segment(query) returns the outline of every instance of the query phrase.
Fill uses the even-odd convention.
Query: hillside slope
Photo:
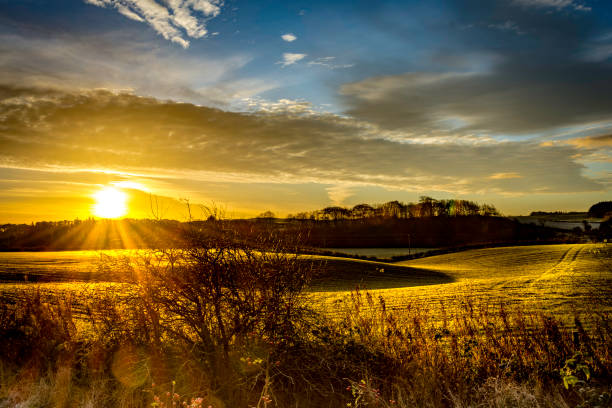
[[[519,305],[560,314],[567,316],[597,306],[612,311],[612,245],[594,244],[573,244],[569,245],[547,245],[493,248],[473,250],[406,261],[387,265],[410,267],[407,271],[417,271],[425,277],[429,273],[445,277],[437,284],[433,279],[431,284],[390,288],[372,291],[376,298],[384,298],[387,306],[394,308],[419,307],[438,314],[441,310],[454,311],[459,307],[463,310],[471,304],[488,305],[492,307]],[[346,280],[345,292],[326,293],[327,301],[330,305],[340,301],[348,295],[346,291],[351,290],[350,281]],[[363,282],[368,288],[378,289],[374,278]],[[332,286],[338,288],[337,283]]]

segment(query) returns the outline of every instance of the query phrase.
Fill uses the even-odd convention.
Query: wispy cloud
[[[206,21],[220,14],[223,0],[166,0],[160,4],[155,0],[83,0],[87,3],[100,7],[110,7],[114,8],[123,15],[133,20],[149,24],[153,29],[167,40],[178,44],[185,48],[189,47],[190,41],[184,37],[195,38],[202,38],[207,34]]]
[[[495,173],[489,177],[489,179],[496,180],[511,179],[518,178],[522,178],[522,177],[519,173],[515,172],[511,172],[509,173]]]
[[[589,40],[582,51],[579,54],[582,59],[586,61],[593,62],[604,62],[612,57],[612,32],[608,32],[604,34]]]
[[[292,33],[286,33],[288,34],[284,34],[280,37],[285,41],[288,42],[292,42],[296,40],[298,38]]]
[[[355,192],[355,186],[340,184],[342,185],[336,185],[325,188],[331,202],[335,205],[343,205],[347,199],[351,197]]]
[[[511,31],[519,35],[521,35],[525,34],[516,23],[510,20],[504,21],[506,22],[495,24],[489,24],[488,27],[494,29],[496,29],[502,31]]]
[[[277,63],[281,64],[284,67],[295,64],[296,63],[303,59],[307,56],[307,54],[295,53],[283,53],[283,59]]]
[[[594,44],[588,47],[584,53],[582,53],[582,57],[587,61],[598,62],[602,62],[607,60],[612,57],[612,43],[603,43],[599,44]]]
[[[139,94],[216,106],[227,106],[277,86],[277,81],[239,77],[237,72],[252,59],[244,53],[213,58],[208,55],[186,54],[171,47],[155,48],[152,43],[137,40],[125,41],[118,32],[101,35],[75,38],[66,36],[26,37],[18,35],[0,34],[0,82],[16,85],[69,90],[89,88],[98,88],[131,90]]]
[[[339,64],[335,63],[336,57],[330,56],[325,57],[320,57],[308,62],[308,66],[319,66],[331,69],[349,68],[354,66],[354,64]]]
[[[247,106],[251,112],[266,113],[280,114],[279,113],[290,115],[314,115],[318,113],[310,102],[302,100],[281,99],[275,102],[265,100],[258,98],[249,98],[247,101]]]
[[[581,2],[573,0],[514,0],[513,3],[518,5],[530,7],[549,8],[563,9],[564,8],[570,7],[576,10],[585,11],[591,11],[591,7],[586,6]]]

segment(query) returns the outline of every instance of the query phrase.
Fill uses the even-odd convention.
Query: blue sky
[[[583,210],[598,201],[612,198],[612,4],[602,0],[383,1],[379,2],[317,1],[302,2],[194,0],[19,0],[0,2],[0,144],[0,222],[86,216],[89,197],[104,184],[134,180],[156,194],[200,202],[223,202],[239,217],[270,210],[283,214],[335,204],[350,205],[396,199],[412,202],[425,193],[440,198],[458,197],[493,203],[506,214],[523,214],[533,210]],[[63,204],[44,212],[40,194],[50,195]]]

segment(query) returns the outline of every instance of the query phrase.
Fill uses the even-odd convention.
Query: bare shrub
[[[190,224],[182,248],[159,249],[145,254],[135,267],[140,301],[155,337],[179,342],[205,364],[210,372],[215,373],[216,382],[220,383],[236,353],[254,338],[273,344],[297,336],[308,312],[302,292],[308,283],[315,263],[297,255],[296,243],[283,241],[270,232],[239,231],[223,221],[212,219],[206,222]]]

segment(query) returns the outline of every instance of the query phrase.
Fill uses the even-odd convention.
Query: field
[[[390,259],[393,257],[411,255],[428,252],[429,251],[439,249],[437,248],[320,248],[321,250],[358,256],[371,257],[375,257],[379,259]]]
[[[55,406],[100,406],[145,407],[155,393],[150,381],[162,382],[164,394],[177,381],[183,395],[204,395],[213,408],[236,406],[278,407],[291,406],[374,406],[515,407],[564,406],[603,407],[609,404],[612,333],[608,317],[612,309],[612,246],[601,244],[574,244],[486,248],[393,263],[316,256],[300,256],[297,263],[314,262],[317,272],[296,303],[289,296],[279,309],[287,311],[304,303],[310,312],[302,317],[287,317],[291,328],[266,329],[277,324],[284,312],[265,313],[263,326],[244,334],[239,323],[232,338],[225,341],[232,311],[227,310],[227,328],[204,355],[194,353],[200,343],[189,331],[176,331],[176,319],[189,323],[190,309],[182,309],[193,281],[188,279],[183,287],[166,274],[155,292],[164,300],[144,297],[149,281],[140,284],[122,283],[124,270],[111,260],[134,252],[0,253],[2,313],[6,341],[24,326],[33,340],[8,343],[14,357],[28,367],[44,367],[23,384],[23,370],[5,361],[1,364],[0,406]],[[32,347],[48,350],[67,347],[85,354],[102,353],[109,369],[95,372],[61,353],[61,364],[35,353],[38,363],[25,363],[20,354]],[[134,364],[126,369],[143,377],[132,386],[116,375],[113,361],[128,347]],[[61,368],[68,363],[77,378],[61,404],[55,403]],[[37,405],[23,393],[46,395],[49,403]],[[172,315],[165,324],[161,309]],[[171,294],[158,292],[170,284]],[[16,316],[16,327],[5,316]],[[93,378],[101,389],[92,391]],[[166,334],[158,334],[161,326],[168,330]],[[242,320],[244,311],[233,317]]]
[[[519,303],[562,313],[589,307],[591,297],[612,286],[612,272],[606,265],[601,245],[557,245],[512,247],[480,249],[401,262],[394,264],[412,268],[416,274],[429,273],[433,281],[434,277],[448,282],[424,287],[414,287],[386,290],[384,294],[392,305],[402,303],[404,298],[421,299],[431,304],[437,302],[449,305],[453,299],[460,297],[477,298],[481,301],[502,302],[509,305]]]
[[[450,310],[459,303],[472,300],[493,305],[519,305],[528,309],[546,311],[562,318],[590,309],[594,300],[607,311],[612,305],[612,271],[606,257],[610,249],[604,244],[569,244],[489,248],[472,250],[393,263],[378,262],[334,257],[314,257],[321,265],[322,273],[313,282],[308,292],[315,301],[328,306],[331,315],[338,303],[357,288],[370,291],[377,297],[382,296],[389,307],[400,310],[407,304],[434,310],[442,306]],[[0,290],[7,295],[15,288],[29,288],[33,284],[42,291],[63,291],[81,293],[109,287],[105,282],[119,280],[120,276],[108,276],[99,266],[101,257],[137,256],[138,251],[75,251],[28,253],[0,253],[0,275],[5,281]]]
[[[81,281],[108,280],[108,276],[98,273],[100,259],[104,256],[126,256],[137,254],[138,251],[122,250],[89,251],[63,251],[41,252],[0,252],[0,280],[8,281],[39,282]]]

